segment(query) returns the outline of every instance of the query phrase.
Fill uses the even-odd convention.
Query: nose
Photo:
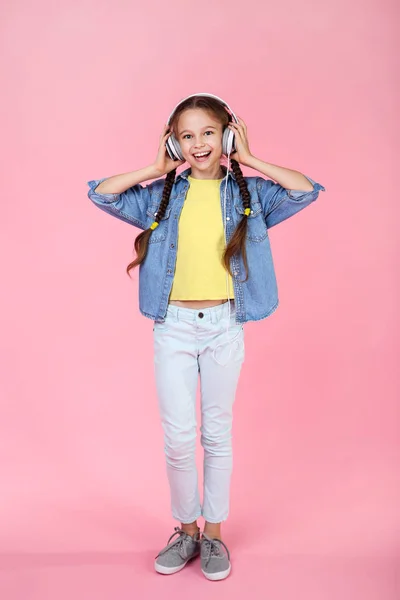
[[[199,139],[195,141],[194,146],[196,148],[204,147],[205,145],[204,141],[203,141],[200,139]]]

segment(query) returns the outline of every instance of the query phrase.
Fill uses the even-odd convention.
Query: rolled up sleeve
[[[320,191],[325,191],[325,187],[315,181],[306,175],[307,180],[313,185],[313,190],[306,191],[300,190],[288,190],[279,184],[272,181],[261,178],[260,193],[260,200],[262,205],[267,226],[269,228],[289,218],[302,210],[317,199]]]
[[[119,219],[143,230],[146,229],[146,213],[150,200],[150,188],[151,184],[144,186],[138,184],[119,194],[109,193],[104,194],[96,192],[96,188],[108,178],[87,181],[89,187],[88,194],[89,199],[99,208],[105,212]]]

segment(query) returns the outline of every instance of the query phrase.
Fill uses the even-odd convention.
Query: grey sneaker
[[[174,527],[175,532],[169,539],[166,547],[160,551],[156,558],[155,565],[155,569],[158,573],[165,574],[172,574],[177,572],[184,568],[188,561],[196,557],[200,554],[200,533],[196,533],[193,537],[187,534],[181,529],[178,527]],[[179,537],[173,542],[171,542],[172,538],[179,533]]]
[[[203,533],[200,541],[201,549],[201,568],[204,575],[207,579],[215,581],[225,579],[229,575],[231,571],[230,554],[228,549],[222,540],[216,539],[212,539]],[[227,554],[223,552],[222,545],[225,549]]]

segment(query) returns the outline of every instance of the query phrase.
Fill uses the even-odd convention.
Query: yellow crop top
[[[224,227],[222,215],[220,196],[220,187],[222,179],[211,180],[195,179],[188,175],[190,186],[187,193],[179,221],[177,257],[174,279],[169,300],[215,300],[227,298],[227,275],[229,284],[229,297],[234,299],[234,293],[232,279],[223,266],[221,261],[225,248]]]

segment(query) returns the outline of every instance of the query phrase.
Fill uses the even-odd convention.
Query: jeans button
[[[199,318],[203,318],[204,316],[205,315],[201,312],[198,313]]]

